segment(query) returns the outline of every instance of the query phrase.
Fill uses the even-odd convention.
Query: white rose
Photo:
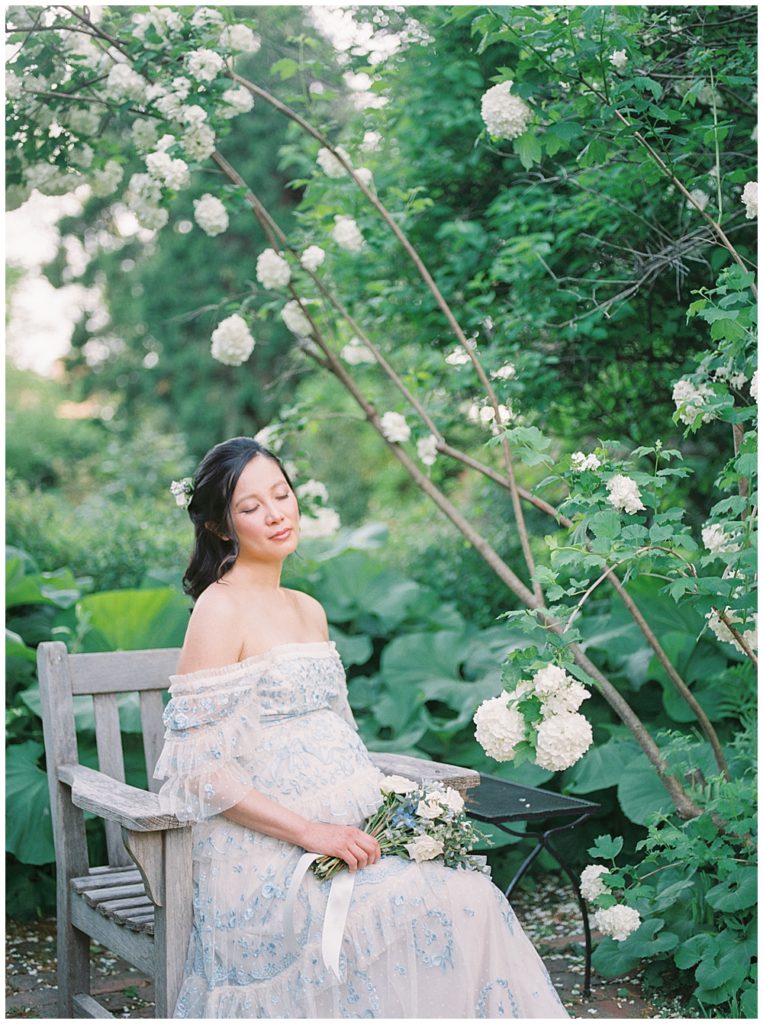
[[[404,845],[411,859],[418,863],[436,858],[444,852],[443,842],[426,835],[421,835],[413,842]]]
[[[581,894],[585,900],[590,901],[601,895],[610,891],[607,885],[600,880],[600,875],[608,873],[609,869],[604,865],[587,865],[582,872],[580,878],[580,888]]]
[[[263,287],[269,290],[283,288],[289,284],[291,277],[291,272],[288,262],[273,249],[268,248],[259,255],[256,265],[256,276]]]
[[[443,793],[439,794],[437,798],[444,805],[455,813],[460,813],[464,808],[464,800],[460,793],[455,789],[451,787],[446,787]]]
[[[606,486],[609,492],[608,501],[616,508],[632,514],[639,510],[645,509],[636,482],[630,478],[621,474],[617,474],[607,481]]]
[[[332,232],[332,236],[335,242],[342,248],[350,252],[355,253],[359,252],[363,247],[364,241],[362,234],[354,218],[344,215],[337,215],[335,218],[335,226]]]
[[[505,81],[492,87],[485,92],[481,100],[481,114],[490,134],[496,138],[511,140],[523,134],[532,115],[530,107],[519,97],[511,93],[512,81]]]
[[[221,200],[207,192],[199,199],[194,201],[194,218],[199,227],[209,236],[215,236],[223,232],[228,228],[229,222],[228,214]]]
[[[593,739],[591,725],[585,717],[576,713],[563,712],[543,719],[537,727],[535,762],[541,767],[553,771],[561,771],[576,763],[590,746]]]
[[[384,413],[381,419],[381,429],[384,436],[387,440],[393,443],[400,443],[409,440],[411,433],[410,428],[406,421],[404,415],[393,411],[389,411]]]
[[[418,787],[417,783],[404,777],[397,775],[383,776],[380,788],[383,793],[390,793],[407,794],[415,791]]]
[[[526,738],[526,726],[524,718],[515,708],[508,706],[509,695],[505,691],[502,695],[482,702],[473,716],[473,720],[476,726],[475,737],[488,755],[498,761],[509,761],[514,757],[516,745]]]
[[[255,341],[250,332],[246,323],[240,315],[233,314],[222,321],[212,333],[212,340],[211,353],[213,358],[226,365],[235,366],[240,365],[250,357],[255,345]]]
[[[623,941],[639,927],[641,920],[638,911],[628,906],[618,904],[609,908],[601,908],[596,911],[592,918],[593,925],[605,934],[618,941]]]
[[[444,809],[436,800],[431,797],[429,799],[420,801],[415,812],[418,816],[429,820],[433,820],[443,815]]]

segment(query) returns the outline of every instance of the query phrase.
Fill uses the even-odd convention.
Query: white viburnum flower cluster
[[[710,199],[710,197],[704,190],[697,188],[690,190],[689,195],[694,202],[693,203],[687,200],[686,205],[689,210],[695,210],[698,206],[700,210],[704,211]]]
[[[216,141],[214,131],[206,123],[191,127],[183,136],[181,142],[187,156],[191,159],[201,161],[207,158],[214,152]]]
[[[703,543],[708,550],[715,555],[725,553],[730,553],[739,550],[739,545],[732,542],[726,534],[721,524],[713,523],[702,528],[701,534]]]
[[[146,158],[146,166],[149,174],[164,186],[176,190],[187,188],[190,183],[190,172],[186,162],[178,158],[173,159],[165,151],[159,150],[150,154]]]
[[[160,230],[167,222],[169,218],[168,211],[160,206],[162,198],[161,184],[148,174],[132,174],[125,199],[129,209],[133,212],[141,227],[150,230]]]
[[[488,89],[483,95],[481,101],[481,114],[491,136],[501,139],[512,140],[524,134],[533,112],[525,101],[511,92],[513,81],[504,81]]]
[[[399,443],[408,441],[411,435],[411,429],[406,420],[404,415],[393,411],[387,411],[382,415],[380,423],[382,432],[385,438],[392,443]]]
[[[729,626],[721,619],[718,611],[714,609],[705,615],[709,627],[719,641],[730,644],[741,653],[746,653]],[[737,628],[737,631],[751,650],[757,650],[757,615],[752,615],[752,627],[745,630]],[[739,624],[748,625],[748,622],[743,622],[742,617],[727,606],[723,613],[732,625],[736,628]]]
[[[585,717],[577,712],[582,702],[590,697],[589,691],[559,666],[550,664],[538,670],[532,678],[532,692],[540,698],[542,719],[537,727],[535,762],[541,767],[554,771],[561,771],[577,762],[593,742],[591,725]],[[526,687],[518,687],[519,698],[525,695]]]
[[[592,864],[586,866],[581,873],[580,878],[580,890],[581,894],[586,901],[590,901],[601,895],[611,892],[606,884],[602,882],[600,876],[609,872],[609,868],[605,865],[598,865]]]
[[[133,144],[139,153],[146,153],[155,147],[158,137],[158,131],[154,122],[148,119],[138,118],[133,121],[131,128],[131,136]]]
[[[125,100],[141,101],[145,99],[146,93],[146,81],[126,63],[120,62],[114,64],[109,72],[104,88],[106,95],[110,98],[118,101]]]
[[[256,265],[256,277],[263,287],[269,290],[287,287],[291,279],[291,272],[288,262],[274,250],[270,248],[263,251],[258,257]]]
[[[220,114],[229,119],[243,113],[249,112],[254,106],[254,99],[250,91],[241,85],[224,91],[222,96],[225,106],[220,109]]]
[[[318,499],[325,503],[328,499],[328,492],[325,484],[321,481],[310,479],[301,484],[296,487],[296,494],[299,499],[304,499],[313,500]]]
[[[437,438],[431,432],[427,437],[417,440],[417,453],[422,463],[427,466],[433,465],[436,460],[438,452],[437,449]]]
[[[24,171],[25,185],[28,190],[35,189],[42,194],[54,196],[61,195],[74,190],[83,180],[79,174],[73,170],[68,171],[49,163],[39,163],[28,166]]]
[[[740,199],[745,206],[746,211],[745,215],[746,219],[753,219],[757,218],[758,212],[758,202],[757,181],[748,181],[745,185]]]
[[[250,27],[240,24],[224,27],[219,39],[221,47],[242,53],[257,53],[261,47],[261,39]]]
[[[85,136],[92,136],[96,134],[100,125],[101,115],[99,111],[93,107],[84,108],[73,107],[67,112],[66,122],[69,128],[76,133]]]
[[[207,83],[213,81],[223,69],[225,65],[223,58],[213,50],[206,48],[201,48],[186,54],[185,60],[189,73],[198,81]]]
[[[448,354],[445,358],[446,363],[450,365],[457,366],[465,365],[471,362],[468,352],[462,347],[458,347]]]
[[[221,13],[217,9],[204,6],[196,7],[190,23],[193,28],[205,28],[208,26],[224,24],[224,19]]]
[[[200,199],[193,200],[194,212],[194,218],[197,224],[208,236],[213,237],[227,230],[229,223],[229,217],[224,205],[220,199],[206,192]]]
[[[527,728],[524,717],[513,707],[509,705],[511,695],[504,691],[500,696],[483,701],[477,709],[473,718],[476,727],[475,738],[489,756],[502,762],[514,759],[516,746],[526,738]]]
[[[489,404],[478,405],[477,403],[473,403],[469,408],[467,415],[470,421],[479,423],[483,426],[489,426],[491,430],[494,434],[498,433],[500,428],[498,424],[502,426],[508,424],[517,417],[509,401],[509,405],[499,404],[498,409],[498,421],[496,421],[495,409]]]
[[[645,509],[638,486],[632,478],[622,474],[616,474],[605,483],[609,494],[607,499],[612,506],[629,514],[634,514],[638,511]]]
[[[376,358],[370,348],[365,344],[357,336],[353,336],[347,344],[341,349],[340,354],[341,358],[350,365],[372,364],[376,362]]]
[[[298,337],[307,337],[311,335],[313,330],[311,323],[300,304],[297,300],[291,300],[284,305],[281,314],[281,318],[289,330]]]
[[[356,253],[360,252],[364,245],[364,239],[355,219],[350,216],[344,215],[337,215],[335,218],[335,226],[332,232],[332,236],[335,242],[342,248],[352,253]]]
[[[581,451],[577,451],[571,455],[571,469],[575,472],[582,472],[588,470],[595,470],[600,468],[601,464],[600,460],[594,452],[587,455]]]
[[[143,41],[145,46],[160,46],[162,43],[154,43],[145,39],[146,31],[152,27],[163,41],[169,32],[176,32],[182,29],[184,23],[182,15],[171,7],[151,7],[148,13],[136,13],[132,18],[132,30],[134,35]]]
[[[96,169],[92,174],[90,181],[92,191],[95,196],[101,197],[105,197],[112,194],[118,187],[122,180],[124,175],[124,169],[116,160],[108,160],[103,169]]]
[[[489,374],[492,379],[503,380],[516,379],[516,367],[511,363],[507,363]]]
[[[212,334],[211,341],[211,353],[213,358],[226,365],[233,366],[238,366],[244,363],[250,356],[255,346],[255,342],[244,319],[238,314],[234,314],[221,321]]]
[[[325,251],[319,245],[311,245],[304,250],[300,257],[300,264],[307,270],[314,273],[324,262],[326,255]]]
[[[688,425],[692,425],[701,413],[701,423],[709,422],[717,418],[717,414],[713,411],[704,409],[708,399],[713,396],[712,388],[706,383],[695,384],[687,378],[682,378],[675,383],[672,392],[672,398],[679,412],[678,419]]]
[[[626,66],[628,61],[628,57],[625,50],[615,50],[610,54],[609,59],[610,64],[618,71],[623,71]]]
[[[630,934],[637,930],[641,923],[641,919],[637,910],[623,904],[617,904],[608,908],[599,908],[592,917],[592,924],[604,934],[611,937],[617,941],[623,941],[628,938]]]
[[[331,178],[339,178],[347,174],[347,170],[331,150],[325,147],[321,147],[318,152],[316,159],[317,164],[326,175]],[[333,148],[351,167],[351,159],[345,148],[339,145]]]
[[[757,403],[758,399],[758,373],[757,368],[753,374],[750,383],[749,389],[751,398]]]
[[[300,535],[304,538],[319,538],[331,536],[337,532],[341,525],[339,514],[333,509],[325,507],[320,507],[315,510],[315,516],[301,516],[300,521]]]

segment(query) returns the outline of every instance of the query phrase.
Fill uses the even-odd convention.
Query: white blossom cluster
[[[291,300],[286,303],[281,312],[281,318],[289,330],[298,337],[309,337],[312,333],[312,326],[300,304],[297,300]]]
[[[626,66],[628,61],[628,57],[625,50],[615,50],[610,54],[609,59],[610,64],[618,71],[623,71]]]
[[[494,434],[499,432],[500,427],[496,424],[506,425],[516,418],[516,414],[513,410],[511,403],[506,404],[498,404],[498,413],[499,417],[497,422],[495,411],[492,404],[486,404],[480,405],[476,403],[472,403],[468,409],[467,416],[470,421],[479,423],[484,426],[489,426]]]
[[[246,53],[257,53],[261,46],[261,38],[255,34],[251,28],[242,24],[236,24],[224,28],[219,38],[219,43],[221,47],[237,52]]]
[[[609,494],[607,499],[614,508],[632,514],[645,509],[638,486],[632,478],[622,474],[616,474],[605,483]]]
[[[229,222],[228,214],[222,200],[206,192],[201,198],[193,201],[194,211],[194,219],[198,225],[208,236],[212,237],[224,232],[228,228]]]
[[[705,409],[707,399],[713,396],[713,392],[710,386],[705,383],[696,384],[686,378],[681,378],[674,385],[672,392],[672,398],[678,410],[678,419],[688,425],[692,425],[701,413],[701,422],[706,423],[717,418],[715,411]]]
[[[186,65],[190,74],[198,81],[206,83],[213,81],[223,69],[225,65],[223,58],[213,50],[206,48],[202,48],[189,52],[185,57]]]
[[[719,641],[731,644],[737,650],[741,653],[746,653],[729,626],[721,619],[718,611],[714,609],[705,615],[709,627]],[[740,615],[727,606],[723,613],[729,621],[736,629],[744,641],[751,650],[757,650],[757,614],[752,615],[752,627],[745,630],[737,628],[739,624],[748,625],[742,619]]]
[[[274,250],[269,248],[265,250],[259,255],[256,265],[256,275],[259,282],[268,290],[287,287],[291,279],[291,272],[288,262]]]
[[[110,98],[117,101],[130,100],[137,102],[143,101],[146,97],[146,83],[142,76],[136,72],[127,63],[117,62],[112,66],[107,77],[104,88],[105,94]]]
[[[300,264],[307,270],[314,273],[318,268],[324,262],[326,254],[324,249],[317,245],[311,245],[304,250],[300,257]]]
[[[507,363],[489,374],[492,379],[505,380],[516,379],[516,367],[511,363]]]
[[[316,161],[323,172],[330,178],[340,178],[348,173],[345,167],[331,150],[325,147],[321,147],[318,152]],[[351,166],[351,160],[349,154],[341,145],[334,147],[336,153],[340,155]]]
[[[717,523],[712,523],[702,528],[701,533],[703,543],[708,550],[713,554],[729,553],[739,550],[739,545],[731,541],[725,532],[723,526]]]
[[[341,358],[350,365],[372,364],[376,362],[375,356],[369,347],[360,340],[357,336],[353,336],[347,344],[340,351]]]
[[[745,215],[747,219],[753,219],[757,218],[758,212],[758,204],[757,181],[748,181],[745,185],[742,193],[741,200],[745,207],[746,211]]]
[[[703,190],[698,188],[694,188],[688,194],[693,202],[687,200],[686,205],[687,209],[694,210],[698,208],[703,211],[706,207],[711,197]]]
[[[431,433],[425,437],[417,440],[417,453],[422,463],[427,466],[433,465],[437,457],[437,438]]]
[[[94,195],[100,197],[105,197],[112,194],[117,189],[123,178],[124,174],[124,169],[118,162],[112,159],[107,161],[104,167],[93,171],[90,181],[91,188]]]
[[[237,366],[245,362],[250,356],[255,346],[255,342],[244,319],[238,314],[233,314],[222,321],[213,331],[211,341],[211,353],[213,358],[226,365]]]
[[[150,230],[160,230],[168,221],[168,211],[161,206],[162,194],[161,184],[149,174],[132,174],[125,197],[129,209],[133,212],[141,227]]]
[[[591,695],[581,684],[557,665],[549,664],[538,670],[530,680],[520,680],[514,691],[483,702],[474,715],[476,728],[475,737],[488,755],[500,761],[512,760],[515,755],[517,743],[530,737],[532,728],[518,709],[520,702],[530,694],[540,700],[541,720],[535,729],[535,764],[552,771],[561,771],[576,763],[589,747],[593,740],[591,725],[578,711],[581,703]]]
[[[571,455],[571,469],[576,472],[582,472],[588,470],[595,470],[600,468],[601,464],[600,460],[594,452],[587,455],[581,451],[577,451]]]
[[[616,904],[608,908],[598,908],[592,916],[592,924],[604,934],[618,941],[623,941],[639,927],[641,920],[638,911],[624,904]],[[591,901],[604,894],[612,894],[609,886],[600,879],[611,870],[604,865],[588,865],[580,875],[580,893],[586,901]]]
[[[600,876],[609,872],[609,868],[605,865],[598,865],[592,864],[586,866],[581,873],[580,878],[580,890],[581,894],[586,901],[590,901],[603,894],[610,892],[608,886],[602,882]]]
[[[364,241],[363,236],[354,218],[346,215],[337,215],[335,218],[335,226],[332,232],[332,236],[335,242],[342,248],[352,253],[356,253],[360,252],[364,245]]]
[[[488,89],[483,95],[481,101],[481,116],[490,133],[494,138],[512,140],[523,134],[532,115],[532,111],[526,102],[511,92],[513,81],[504,81]]]
[[[758,399],[758,373],[757,368],[754,372],[750,381],[750,385],[749,389],[751,398],[757,403]]]
[[[328,501],[328,492],[325,484],[321,481],[310,479],[296,487],[296,494],[299,499],[318,499],[323,502]]]
[[[148,13],[135,13],[132,18],[132,30],[134,35],[142,40],[146,46],[161,46],[162,42],[170,32],[178,32],[183,26],[183,17],[179,12],[170,7],[151,7]],[[149,28],[153,29],[160,38],[159,43],[144,39]]]
[[[158,150],[146,156],[146,164],[149,175],[159,181],[163,186],[176,190],[180,190],[188,187],[190,183],[190,172],[186,162],[178,158],[173,159],[164,150]]]
[[[411,433],[411,429],[406,420],[404,415],[393,411],[387,411],[382,415],[380,423],[382,432],[385,438],[392,443],[400,443],[409,440]]]
[[[225,117],[229,119],[240,114],[249,112],[254,107],[254,99],[250,91],[246,88],[242,86],[225,90],[222,97],[225,105],[220,109],[220,113]]]
[[[341,525],[339,514],[333,509],[325,507],[316,508],[314,516],[300,516],[300,537],[313,538],[327,537],[336,533]]]

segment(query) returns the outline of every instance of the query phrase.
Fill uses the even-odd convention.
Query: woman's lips
[[[284,530],[276,534],[272,535],[270,539],[281,540],[285,539],[291,533],[291,528],[285,528]]]

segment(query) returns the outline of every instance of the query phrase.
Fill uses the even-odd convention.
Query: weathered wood
[[[155,926],[154,915],[152,912],[150,915],[139,917],[128,918],[123,922],[123,926],[133,931],[153,936],[155,931]]]
[[[178,648],[142,650],[69,655],[73,695],[105,693],[118,693],[151,690],[167,690],[169,683],[169,676],[175,672],[180,652]]]
[[[158,792],[162,784],[161,780],[153,778],[154,769],[161,753],[164,742],[164,728],[162,718],[164,703],[161,692],[156,690],[148,691],[143,690],[140,695],[141,720],[144,752],[149,790],[153,792]]]
[[[128,785],[116,782],[106,775],[78,764],[65,764],[58,767],[58,778],[72,787],[71,798],[75,806],[92,812],[108,820],[117,822],[123,827],[137,831],[152,831],[184,828],[185,824],[172,815],[161,814],[157,795]]]
[[[72,1000],[75,1017],[88,1019],[97,1018],[113,1018],[114,1016],[100,1003],[87,993],[78,993],[74,995]]]
[[[128,908],[115,910],[107,915],[117,922],[122,923],[130,927],[136,925],[133,930],[145,930],[142,926],[148,922],[153,923],[155,910],[151,904],[148,908],[144,907],[140,908]]]
[[[97,909],[108,916],[112,916],[112,911],[119,911],[129,909],[137,910],[137,908],[149,907],[153,909],[153,904],[149,897],[144,894],[131,897],[103,901],[98,904]]]
[[[89,942],[87,936],[73,927],[69,912],[69,878],[87,874],[89,865],[83,812],[72,804],[68,790],[58,778],[57,769],[60,764],[78,761],[73,701],[67,651],[63,642],[45,642],[38,646],[37,660],[52,823],[56,856],[57,898],[57,948],[58,1011],[61,1018],[71,1018],[74,1012],[72,1000],[75,993],[88,993],[90,986],[89,959]]]
[[[397,774],[419,783],[438,782],[453,787],[463,794],[466,789],[479,785],[479,772],[470,769],[439,762],[428,761],[407,755],[383,752],[370,752],[371,761],[386,775]]]
[[[71,890],[78,893],[111,885],[129,884],[140,881],[141,877],[138,869],[134,867],[130,870],[112,870],[108,872],[98,868],[93,868],[88,876],[71,879],[69,883]]]
[[[163,870],[163,905],[156,908],[154,923],[154,934],[158,961],[162,964],[162,969],[156,971],[155,980],[156,1014],[159,1018],[172,1017],[179,992],[191,934],[193,915],[192,892],[192,832],[190,828],[163,832],[164,853]]]
[[[116,694],[96,694],[93,698],[97,751],[100,771],[120,783],[125,783],[123,748]],[[109,864],[117,866],[129,865],[131,861],[122,841],[120,825],[112,821],[106,819],[105,826]]]
[[[123,839],[126,847],[138,868],[145,887],[145,891],[156,905],[164,905],[163,861],[164,857],[164,846],[161,832],[136,832],[123,829]]]
[[[129,931],[122,925],[118,924],[88,905],[79,897],[72,894],[71,914],[74,925],[97,942],[126,960],[148,976],[153,977],[158,965],[153,939],[145,933],[136,933]]]
[[[136,884],[112,888],[92,890],[80,894],[82,899],[90,906],[95,907],[100,903],[107,900],[141,895],[145,894],[145,888],[142,880]]]

